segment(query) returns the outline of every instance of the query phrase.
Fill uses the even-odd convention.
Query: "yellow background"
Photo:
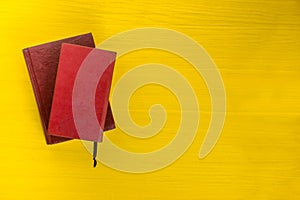
[[[0,8],[1,25],[0,80],[0,135],[0,199],[243,199],[300,199],[300,39],[300,1],[296,0],[273,1],[252,0],[239,1],[235,0],[213,1],[206,0],[174,1],[113,1],[55,0],[43,1],[39,0],[17,1],[2,0]],[[79,140],[46,147],[36,104],[21,50],[26,47],[82,33],[92,32],[97,44],[120,31],[146,26],[159,27],[174,29],[190,36],[202,45],[209,53],[217,65],[222,75],[227,94],[227,116],[223,132],[217,144],[209,156],[202,160],[198,160],[198,153],[209,123],[210,115],[210,106],[209,95],[203,80],[188,63],[174,55],[164,52],[148,50],[134,52],[121,58],[116,65],[113,84],[127,71],[137,65],[153,62],[166,64],[181,72],[190,82],[197,93],[201,110],[201,119],[197,136],[189,150],[178,160],[170,166],[159,171],[146,174],[130,174],[117,171],[100,164],[96,169],[92,168],[91,156]],[[168,143],[176,133],[179,121],[178,104],[174,95],[164,88],[157,86],[149,85],[137,91],[131,99],[130,108],[133,119],[140,125],[145,125],[149,122],[148,109],[154,103],[162,103],[169,114],[167,124],[160,134],[148,140],[133,139],[118,129],[107,134],[116,144],[130,151],[143,152],[154,150]]]

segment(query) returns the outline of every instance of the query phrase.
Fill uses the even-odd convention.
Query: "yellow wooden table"
[[[3,0],[0,7],[1,24],[0,81],[1,96],[0,101],[0,146],[0,199],[164,199],[300,199],[300,19],[300,1],[296,0],[247,0],[243,1],[231,0],[211,1],[207,0],[175,1],[162,0],[158,1],[135,1],[79,0],[73,1]],[[223,79],[227,97],[227,114],[224,128],[218,143],[210,154],[202,160],[198,158],[198,153],[210,121],[210,103],[209,94],[203,80],[188,63],[178,56],[164,52],[150,49],[133,52],[119,59],[116,65],[113,82],[113,88],[120,77],[137,65],[152,62],[165,64],[179,71],[190,83],[197,92],[199,101],[201,118],[197,135],[192,145],[184,155],[171,165],[158,171],[141,174],[124,173],[100,164],[96,169],[92,168],[91,156],[86,150],[80,141],[72,141],[57,145],[47,146],[44,140],[35,99],[21,50],[26,47],[82,33],[92,32],[97,44],[120,32],[135,28],[156,27],[173,29],[188,35],[204,47],[216,63]],[[132,117],[138,125],[145,125],[149,123],[148,111],[150,106],[156,103],[163,104],[168,114],[167,123],[160,133],[150,139],[136,139],[127,135],[119,128],[106,135],[117,145],[131,152],[147,152],[155,150],[165,145],[174,137],[180,121],[178,113],[178,103],[174,95],[165,88],[157,85],[148,85],[138,90],[132,97],[129,106]]]

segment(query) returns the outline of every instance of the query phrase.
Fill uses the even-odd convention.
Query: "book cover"
[[[51,112],[48,130],[50,134],[57,136],[101,142],[107,114],[108,101],[112,78],[113,70],[116,57],[116,53],[109,51],[71,44],[63,43],[61,51],[55,86]]]

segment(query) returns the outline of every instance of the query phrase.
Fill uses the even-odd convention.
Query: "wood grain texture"
[[[20,1],[1,1],[0,14],[1,19],[0,88],[1,92],[0,105],[1,162],[0,169],[0,199],[168,199],[300,199],[300,193],[300,70],[300,2],[296,0],[246,0],[242,1],[232,0],[210,1],[206,0],[176,1],[126,1],[88,0],[60,1],[56,0],[43,2],[36,0]],[[181,58],[169,53],[155,50],[143,50],[131,53],[119,59],[116,64],[113,87],[120,77],[135,66],[151,62],[163,63],[177,70],[189,80],[199,99],[201,119],[197,136],[192,145],[182,157],[170,166],[159,171],[140,175],[124,173],[100,165],[94,170],[91,157],[79,140],[53,146],[45,145],[37,108],[21,50],[25,47],[91,31],[98,43],[115,34],[130,29],[150,26],[174,29],[190,36],[203,46],[209,53],[219,68],[226,88],[227,100],[227,117],[220,140],[209,156],[202,160],[198,160],[198,152],[209,124],[210,114],[210,105],[209,94],[203,80],[189,64]],[[155,103],[162,103],[168,113],[168,119],[164,128],[158,135],[147,140],[140,140],[129,137],[119,129],[107,135],[117,145],[130,151],[147,152],[161,147],[170,141],[176,132],[180,118],[178,103],[174,95],[164,88],[158,86],[150,85],[140,89],[132,96],[129,109],[134,120],[141,125],[149,123],[148,108]]]

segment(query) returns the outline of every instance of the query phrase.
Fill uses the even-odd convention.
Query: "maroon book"
[[[54,92],[48,130],[51,135],[101,142],[103,134],[105,123],[107,116],[108,101],[111,84],[114,65],[116,57],[116,53],[115,52],[71,44],[62,43],[62,45]]]
[[[50,116],[55,83],[60,54],[62,43],[67,43],[80,45],[90,47],[95,47],[94,41],[91,33],[87,33],[89,34],[85,34],[56,41],[27,48],[23,49],[23,52],[29,73],[35,96],[37,103],[44,132],[47,144],[53,144],[65,141],[71,139],[65,137],[49,135],[48,128]],[[113,116],[109,104],[108,104],[106,120],[105,125],[105,130],[109,130],[115,128]]]

